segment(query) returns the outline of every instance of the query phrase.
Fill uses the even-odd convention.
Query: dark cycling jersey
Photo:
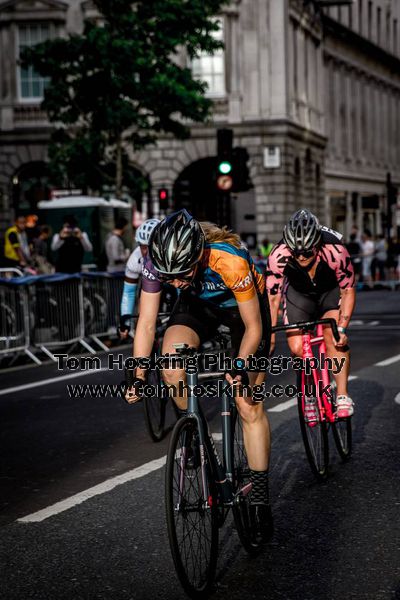
[[[206,243],[202,257],[198,264],[197,272],[191,287],[197,297],[221,308],[236,307],[238,302],[243,302],[262,294],[265,289],[265,277],[256,270],[252,259],[246,247],[237,248],[227,242],[218,242],[216,243]],[[147,255],[142,268],[142,290],[151,293],[161,292],[162,286],[156,270]]]
[[[267,288],[270,295],[284,294],[288,284],[297,291],[304,294],[321,295],[339,286],[341,290],[354,287],[355,283],[354,270],[347,250],[339,238],[333,232],[322,230],[321,244],[316,257],[317,267],[312,280],[307,269],[300,266],[298,262],[293,258],[290,250],[282,239],[275,247],[268,258],[267,271]]]

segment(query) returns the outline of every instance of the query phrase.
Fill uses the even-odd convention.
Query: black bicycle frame
[[[187,381],[187,385],[189,389],[188,396],[187,416],[194,418],[197,422],[198,426],[204,500],[207,504],[209,496],[209,490],[204,488],[207,486],[207,479],[204,448],[206,445],[209,450],[209,454],[213,462],[212,471],[216,479],[216,484],[219,486],[224,504],[232,504],[233,500],[233,466],[231,425],[232,423],[232,411],[237,409],[231,405],[231,400],[226,392],[223,393],[221,400],[222,437],[223,445],[223,464],[221,461],[213,439],[207,422],[203,414],[197,397],[193,392],[198,380],[198,373],[186,373]]]

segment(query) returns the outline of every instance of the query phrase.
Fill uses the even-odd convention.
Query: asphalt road
[[[50,599],[185,599],[174,572],[166,531],[163,492],[164,469],[162,465],[168,442],[152,443],[145,430],[141,405],[130,407],[117,398],[68,399],[66,384],[76,380],[73,373],[58,372],[53,364],[8,372],[0,375],[0,524],[1,528],[0,557],[1,572],[0,599]],[[319,600],[354,599],[361,600],[400,599],[400,437],[400,292],[360,292],[351,330],[352,370],[351,393],[356,402],[354,425],[354,455],[348,463],[342,465],[331,443],[332,466],[327,482],[315,482],[304,455],[295,407],[278,412],[272,409],[283,405],[287,398],[269,401],[268,406],[273,438],[271,485],[276,534],[263,554],[251,560],[241,547],[230,517],[221,533],[217,583],[214,598]],[[120,373],[103,371],[79,377],[79,383],[115,383],[121,380]],[[271,378],[271,384],[294,382],[291,372]],[[69,508],[57,513],[58,503],[70,499]],[[42,382],[68,373],[70,380]],[[143,465],[155,469],[147,474],[134,470]],[[217,407],[211,404],[206,408],[211,417],[216,414]],[[399,359],[390,364],[376,365],[397,355]],[[113,488],[114,477],[121,475],[123,482]],[[218,418],[212,419],[213,430],[219,431]],[[28,521],[40,510],[41,521]],[[286,352],[283,339],[277,349]]]

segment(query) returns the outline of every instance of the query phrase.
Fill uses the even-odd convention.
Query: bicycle
[[[339,419],[335,415],[336,391],[336,384],[332,373],[325,364],[323,368],[312,369],[312,373],[307,373],[304,367],[297,373],[298,411],[301,431],[307,457],[312,471],[318,479],[325,479],[328,473],[329,461],[329,453],[328,430],[332,429],[335,444],[341,458],[344,462],[350,457],[352,449],[352,425],[351,418]],[[272,332],[302,329],[303,353],[303,359],[310,359],[314,357],[312,346],[318,346],[319,356],[326,355],[326,348],[323,335],[323,325],[330,325],[335,339],[340,340],[335,320],[326,318],[315,321],[309,321],[274,327]],[[318,418],[316,422],[308,423],[305,417],[305,402],[307,397],[311,397],[316,400]],[[317,327],[316,336],[311,338],[311,331]]]
[[[145,397],[142,399],[146,428],[151,438],[154,442],[158,442],[165,438],[171,427],[166,428],[165,425],[168,400],[163,394],[152,397]],[[146,382],[154,387],[157,391],[163,389],[164,385],[159,369],[154,369],[154,362],[161,352],[162,339],[170,313],[159,312],[158,317],[158,324],[155,339],[150,356],[153,360],[151,367],[148,373]],[[218,331],[212,344],[206,344],[202,346],[202,350],[208,349],[207,352],[227,350],[229,347],[230,339],[224,331]],[[138,320],[138,315],[125,316],[124,322]],[[173,409],[177,419],[179,417],[179,413],[174,402],[172,402]]]
[[[197,380],[205,378],[187,369],[185,360],[185,370],[188,389],[188,405],[186,414],[178,420],[173,430],[167,455],[165,489],[167,526],[171,552],[178,577],[185,591],[193,598],[200,598],[211,591],[215,576],[218,554],[218,531],[225,521],[228,513],[232,509],[240,541],[249,554],[257,554],[264,543],[254,534],[249,508],[252,485],[244,446],[242,426],[234,400],[225,390],[221,397],[222,443],[223,451],[221,460],[196,394]],[[185,344],[177,344],[174,349],[182,358],[202,355]],[[213,373],[212,378],[220,377],[224,373]]]
[[[146,428],[151,438],[154,442],[158,442],[163,439],[171,428],[165,428],[166,415],[168,400],[166,396],[162,394],[150,398],[145,396],[142,399]],[[154,368],[155,361],[160,354],[163,335],[170,313],[159,313],[157,319],[157,325],[155,339],[150,356],[151,362],[150,368],[147,375],[146,383],[158,391],[162,390],[164,385],[159,370]],[[138,315],[125,316],[124,322],[138,320]],[[176,417],[178,417],[178,412],[174,402],[172,402],[173,407]],[[127,385],[129,386],[130,377],[133,376],[127,371]]]

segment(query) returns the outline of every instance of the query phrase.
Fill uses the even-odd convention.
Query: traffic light
[[[253,187],[250,176],[248,165],[249,155],[245,147],[234,147],[232,153],[232,177],[233,181],[232,192],[242,192],[247,191]]]
[[[216,174],[217,178],[216,183],[219,190],[227,192],[231,190],[233,184],[232,173],[232,161],[233,129],[217,129],[217,172]]]
[[[159,209],[163,211],[167,210],[169,207],[169,193],[167,188],[159,188],[158,193]]]

